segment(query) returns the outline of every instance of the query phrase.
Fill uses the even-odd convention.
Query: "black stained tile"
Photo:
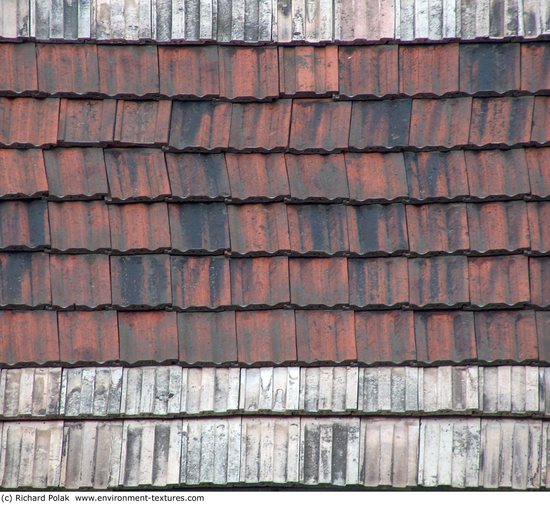
[[[540,144],[547,144],[550,140],[550,97],[546,96],[536,96],[534,103],[533,122],[531,136],[531,141]]]
[[[8,201],[0,202],[0,249],[12,249],[10,250],[43,248],[50,245],[50,228],[49,224],[47,202],[42,200],[35,200],[31,201]]]
[[[550,311],[535,311],[538,342],[539,359],[546,364],[550,363]]]
[[[18,252],[12,253],[0,254],[0,306],[20,306],[37,307],[51,304],[51,295],[49,265],[49,255],[42,253],[29,253]]]

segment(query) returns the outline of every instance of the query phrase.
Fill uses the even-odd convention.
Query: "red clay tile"
[[[169,255],[133,255],[131,256],[111,256],[112,304],[122,307],[143,306],[155,307],[172,304],[171,288],[170,259]]]
[[[168,204],[172,248],[179,251],[189,253],[200,252],[219,253],[230,249],[230,244],[227,209],[224,203],[196,203],[192,204]]]
[[[229,103],[205,101],[196,102],[186,101],[173,101],[172,106],[169,145],[178,149],[185,149],[190,148],[206,150],[220,149],[226,149],[229,143],[232,109],[233,105]]]
[[[450,362],[457,363],[476,360],[477,356],[476,345],[476,335],[474,325],[474,317],[472,312],[458,311],[441,311],[427,312],[421,311],[414,314],[417,352],[418,361],[426,363],[443,362]]]
[[[405,208],[402,204],[384,205],[377,205],[347,206],[348,227],[350,246],[350,251],[357,254],[390,253],[408,250],[407,229],[405,214]]]
[[[154,203],[150,204],[135,203],[109,206],[109,214],[112,249],[119,251],[158,251],[170,248],[171,244],[168,215],[168,209],[166,203]]]
[[[56,311],[18,311],[2,310],[0,316],[0,362],[12,365],[20,363],[42,363],[59,361],[59,346],[57,320]]]
[[[510,150],[465,151],[465,155],[469,186],[471,196],[478,198],[492,198],[496,196],[513,196],[529,194],[530,188],[526,157],[524,149],[514,149]]]
[[[459,78],[458,74],[459,64],[459,44],[441,44],[423,45],[403,45],[399,47],[399,92],[410,96],[424,94],[429,94],[439,96],[449,93],[456,93],[459,88]]]
[[[331,306],[349,304],[348,271],[347,258],[290,258],[289,262],[291,303],[301,306],[316,305]]]
[[[231,258],[231,304],[239,306],[259,305],[266,306],[273,306],[290,303],[289,270],[287,257],[273,257],[269,258]]]
[[[390,148],[407,145],[409,141],[409,130],[411,115],[411,99],[400,99],[398,100],[368,101],[359,101],[353,102],[349,143],[350,147],[360,149],[378,147]]]
[[[355,324],[358,361],[365,364],[382,363],[398,364],[416,360],[416,355],[413,312],[409,311],[395,310],[391,311],[363,311],[355,313]]]
[[[238,200],[259,199],[273,199],[290,196],[290,192],[284,155],[280,153],[268,154],[233,154],[227,153],[225,156],[231,189],[231,197]]]
[[[103,151],[98,148],[62,148],[43,151],[49,192],[50,196],[61,198],[82,198],[101,197],[109,193]]]
[[[118,100],[117,105],[116,121],[114,138],[115,142],[123,144],[134,144],[163,145],[168,143],[170,129],[171,102],[166,100],[156,101],[138,101]]]
[[[272,310],[268,311],[236,311],[236,320],[238,351],[238,362],[250,364],[264,362],[279,364],[291,361],[296,361],[297,357],[296,342],[296,332],[294,310]]]
[[[58,313],[60,356],[61,361],[67,363],[102,363],[119,360],[119,345],[117,315],[116,311],[68,311]]]
[[[115,100],[104,100],[62,99],[60,108],[58,137],[59,141],[65,144],[102,144],[111,143],[113,139],[115,124],[115,114],[117,105]]]
[[[475,313],[475,321],[478,358],[483,361],[490,362],[496,361],[519,362],[538,359],[538,349],[537,332],[534,311],[481,311]]]
[[[231,130],[228,146],[239,150],[256,149],[264,151],[270,151],[276,149],[287,149],[289,140],[292,100],[281,100],[271,103],[233,104],[231,120]],[[217,125],[217,129],[222,127]]]
[[[502,93],[512,90],[520,90],[520,44],[512,43],[485,43],[481,44],[460,44],[460,91],[470,94],[482,92]]]
[[[549,143],[550,139],[550,97],[546,96],[537,96],[534,100],[533,122],[531,136],[531,141],[541,144]]]
[[[292,118],[289,147],[298,151],[321,151],[328,152],[338,149],[344,149],[348,147],[349,130],[351,110],[351,102],[336,102],[326,99],[321,100],[303,99],[301,100],[293,100],[292,111]]]
[[[546,363],[550,363],[550,311],[536,311],[536,322],[538,337],[538,344],[539,358],[542,362]]]
[[[421,201],[431,199],[450,199],[461,198],[469,196],[469,190],[465,159],[463,151],[450,151],[448,152],[433,152],[405,153],[405,164],[407,175],[409,197],[414,200]]]
[[[285,47],[279,47],[279,72],[280,90],[283,95],[291,96],[300,95],[323,95],[338,91],[338,46],[329,45],[322,47],[305,46]]]
[[[148,200],[163,199],[171,194],[169,181],[163,152],[156,149],[114,149],[104,151],[111,198],[116,201],[139,200],[147,199]]]
[[[544,42],[534,42],[532,43],[525,43],[521,44],[521,89],[524,90],[534,92],[550,89],[550,46]]]
[[[468,284],[468,262],[464,256],[437,256],[426,258],[416,258],[408,260],[409,280],[409,288],[410,304],[421,307],[434,305],[441,306],[454,306],[468,303],[470,299]]]
[[[53,305],[65,308],[73,306],[80,307],[96,308],[111,305],[111,291],[109,257],[105,255],[50,255],[50,262],[52,298]]]
[[[58,135],[59,99],[49,98],[45,99],[25,98],[0,98],[0,144],[9,145],[31,145],[40,146],[58,143]]]
[[[208,199],[220,199],[229,197],[231,193],[225,162],[224,154],[166,154],[166,160],[173,199],[201,200]]]
[[[399,93],[398,78],[398,45],[377,45],[375,46],[340,46],[339,51],[339,80],[340,94],[347,97],[354,97],[370,95],[381,96]]]
[[[477,252],[498,251],[515,251],[529,249],[530,243],[526,202],[512,201],[510,202],[493,202],[481,204],[468,204],[467,209],[470,240],[470,249]]]
[[[235,312],[231,311],[223,312],[186,312],[178,314],[179,353],[180,361],[190,364],[201,363],[213,363],[217,364],[234,362],[238,360],[235,318]]]
[[[300,200],[332,200],[349,198],[349,193],[345,162],[343,154],[329,155],[295,155],[287,154],[285,156],[290,186],[290,193],[293,198]]]
[[[271,97],[278,97],[279,93],[278,78],[278,63],[277,48],[272,46],[268,47],[252,47],[218,46],[219,58],[220,88],[221,96],[229,98],[255,98],[259,99]]]
[[[550,148],[530,148],[525,150],[531,190],[531,194],[536,197],[546,197],[550,196]]]
[[[350,311],[331,311],[313,310],[303,311],[299,310],[295,312],[296,322],[297,348],[298,360],[305,363],[326,362],[337,362],[352,361],[357,359],[354,325],[354,314]]]
[[[231,305],[231,287],[229,259],[217,256],[192,257],[172,256],[171,261],[172,294],[175,306],[185,309],[195,307],[214,308]]]
[[[220,92],[218,65],[218,47],[214,45],[208,46],[192,46],[188,47],[182,46],[158,46],[160,86],[160,93],[172,97],[197,97],[218,96]]]
[[[35,45],[34,43],[2,43],[0,46],[0,60],[2,63],[2,71],[0,74],[0,91],[4,92],[19,93],[38,90],[38,84]]]
[[[50,245],[50,229],[49,225],[47,203],[41,200],[34,200],[32,201],[10,201],[0,202],[0,249],[33,249],[46,247]]]
[[[90,44],[37,44],[36,58],[37,62],[39,87],[40,91],[51,94],[58,93],[67,93],[80,95],[99,92],[99,72],[97,46]]]
[[[546,253],[550,251],[550,202],[532,202],[527,205],[527,207],[529,226],[529,231],[531,250],[541,253]]]
[[[536,305],[542,307],[550,306],[550,257],[531,257],[529,260],[530,288],[531,294],[531,302]]]
[[[58,251],[92,251],[107,250],[111,248],[109,215],[107,206],[102,202],[65,202],[59,203],[49,202],[48,207],[51,230],[51,248]]]
[[[41,150],[35,149],[22,150],[18,149],[0,149],[0,197],[5,198],[39,196],[48,193],[48,183],[46,177],[44,162]]]
[[[235,205],[228,206],[229,218],[229,228],[231,232],[231,251],[241,254],[252,252],[260,252],[273,253],[290,250],[289,230],[286,207],[282,202],[264,205],[257,204]]]
[[[506,256],[468,258],[471,304],[482,307],[492,304],[499,304],[511,306],[522,303],[528,303],[530,299],[529,286],[528,259],[524,256],[518,255]]]
[[[121,95],[142,96],[159,93],[159,67],[156,45],[122,45],[118,46],[108,45],[97,45],[100,82],[100,92],[109,96]]]
[[[41,253],[17,253],[0,254],[0,305],[5,306],[25,305],[31,307],[43,306],[51,304],[51,294],[49,268],[49,255]]]
[[[342,205],[320,205],[287,205],[288,223],[290,234],[290,244],[292,251],[300,253],[332,254],[349,250],[348,232],[347,227],[346,207]]]
[[[504,97],[500,98],[473,98],[469,143],[480,146],[490,144],[502,144],[511,145],[531,141],[531,130],[533,107],[533,97]]]
[[[120,359],[126,363],[149,362],[161,363],[178,361],[178,333],[176,313],[170,312],[156,311],[158,312],[118,312],[120,347]]]
[[[356,201],[379,200],[385,200],[390,201],[407,196],[407,180],[402,153],[344,153],[350,195],[351,199]]]
[[[407,205],[406,207],[409,243],[411,251],[421,254],[433,252],[451,252],[464,251],[470,249],[466,204],[452,203],[450,204]]]
[[[382,258],[360,259],[348,259],[349,279],[349,288],[350,304],[359,307],[374,305],[379,306],[391,306],[404,304],[408,303],[408,270],[406,258]]]

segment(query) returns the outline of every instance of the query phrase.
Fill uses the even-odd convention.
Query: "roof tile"
[[[139,307],[143,306],[154,307],[172,304],[170,268],[170,259],[168,255],[134,255],[132,256],[110,256],[111,266],[112,300],[114,305],[122,307]]]
[[[44,162],[41,150],[33,149],[26,150],[14,149],[0,149],[0,197],[7,198],[20,197],[39,196],[48,192],[48,183],[46,177]]]
[[[116,121],[114,138],[115,142],[123,144],[137,144],[160,145],[167,144],[170,131],[171,102],[166,100],[156,101],[140,101],[118,100],[117,105]]]
[[[120,347],[120,359],[125,362],[132,363],[144,361],[165,362],[176,361],[178,357],[178,333],[176,316],[174,312],[118,312]]]
[[[550,363],[550,311],[536,311],[536,322],[538,337],[538,341],[539,359],[546,363]]]
[[[550,257],[530,257],[529,262],[530,288],[531,294],[531,302],[536,305],[542,307],[546,307],[550,306]]]
[[[29,202],[25,201],[10,201],[0,202],[0,249],[19,249],[26,248],[33,249],[50,246],[50,232],[47,203],[41,200],[34,200]]]
[[[62,99],[60,109],[59,117],[58,140],[64,144],[76,144],[81,145],[100,144],[104,144],[112,142],[114,137],[115,117],[117,104],[115,100],[66,99]]]
[[[172,295],[174,306],[185,309],[196,307],[207,308],[214,308],[231,305],[231,288],[229,259],[217,256],[201,257],[193,257],[171,256]]]
[[[238,358],[239,362],[250,364],[263,362],[280,363],[297,360],[296,339],[296,332],[294,311],[288,310],[271,310],[269,311],[237,311],[236,316],[237,339],[238,345]]]
[[[374,46],[340,46],[339,51],[339,78],[340,94],[347,97],[374,96],[381,96],[399,93],[398,78],[398,45],[376,45]]]
[[[533,122],[531,136],[531,141],[536,143],[543,144],[550,142],[550,97],[546,96],[536,96],[534,99],[534,103]]]
[[[527,209],[529,225],[529,233],[531,244],[531,250],[542,253],[548,253],[550,250],[550,202],[532,202],[527,205]]]
[[[237,343],[235,319],[235,312],[226,311],[224,312],[187,312],[177,314],[178,326],[180,361],[191,364],[198,363],[214,363],[219,364],[237,361]]]
[[[406,258],[387,258],[353,259],[349,258],[348,262],[349,276],[349,293],[351,305],[361,307],[374,305],[379,306],[390,306],[406,304],[408,300],[408,271]]]
[[[521,89],[528,91],[535,92],[550,89],[550,46],[544,42],[534,42],[532,43],[525,43],[521,44]]]
[[[35,43],[2,43],[0,46],[0,61],[2,61],[2,72],[0,76],[0,90],[5,92],[18,93],[38,90],[38,82],[36,60]]]
[[[295,314],[296,319],[297,355],[299,361],[308,363],[321,362],[334,362],[338,363],[357,359],[357,355],[354,331],[354,314],[350,311],[297,310]]]
[[[550,148],[530,148],[525,150],[529,177],[531,188],[531,194],[536,197],[546,197],[550,196]]]
[[[49,255],[41,253],[17,253],[0,254],[0,306],[24,306],[34,307],[51,304],[51,294],[49,268]]]
[[[109,257],[105,255],[50,255],[50,262],[52,298],[53,305],[65,308],[76,306],[78,307],[96,308],[111,305],[111,286],[109,264]]]
[[[359,362],[368,364],[379,363],[388,363],[397,364],[416,360],[416,351],[413,312],[409,311],[395,310],[391,311],[367,311],[355,313],[355,323],[358,358]]]
[[[67,363],[78,363],[82,362],[101,363],[119,360],[119,345],[117,315],[116,311],[68,311],[58,313],[60,352],[60,360]]]

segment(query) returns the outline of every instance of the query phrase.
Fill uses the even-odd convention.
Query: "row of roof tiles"
[[[138,148],[110,149],[69,147],[46,150],[0,149],[0,198],[8,199],[46,196],[52,200],[107,199],[115,202],[167,200],[172,201],[258,201],[287,200],[300,202],[315,201],[387,202],[396,200],[417,202],[447,200],[474,201],[488,199],[526,198],[535,199],[550,197],[550,148],[493,149],[473,151],[382,153],[345,153],[326,155],[306,154],[298,155],[278,153],[267,154],[253,153],[198,154],[194,153],[165,153],[159,149]]]
[[[69,363],[121,361],[127,363],[161,362],[204,363],[281,363],[285,362],[320,363],[327,362],[396,363],[527,362],[550,362],[550,312],[526,310],[452,311],[405,311],[295,310],[282,309],[265,311],[184,312],[147,311],[127,312],[103,311],[76,311],[56,312],[49,310],[18,311],[0,310],[0,362],[10,365],[21,363]]]
[[[367,101],[333,101],[326,99],[282,99],[272,103],[253,103],[245,104],[209,101],[153,101],[11,98],[0,98],[0,117],[4,118],[0,130],[0,145],[11,146],[75,145],[155,145],[168,146],[176,150],[252,150],[267,151],[288,149],[299,152],[327,152],[346,149],[374,149],[443,147],[530,144],[546,144],[550,138],[550,96],[524,96],[522,97],[371,100]]]
[[[550,33],[547,5],[543,2],[525,0],[506,2],[499,0],[479,0],[472,2],[465,0],[392,0],[384,2],[369,0],[358,2],[351,0],[292,0],[282,3],[275,0],[204,0],[189,2],[185,0],[173,0],[161,2],[150,0],[79,0],[72,2],[53,3],[46,0],[17,0],[3,3],[0,9],[0,36],[8,38],[66,39],[130,40],[183,41],[216,40],[223,42],[238,41],[255,42],[272,41],[287,42],[300,41],[363,40],[376,41],[381,39],[424,40],[524,37],[536,37]]]
[[[550,47],[545,43],[476,44],[347,46],[252,47],[204,46],[175,47],[54,44],[5,44],[0,44],[0,57],[6,66],[0,78],[0,93],[29,93],[118,96],[219,97],[233,99],[272,99],[281,96],[339,94],[344,97],[381,96],[391,95],[498,94],[512,92],[537,92],[550,89]]]

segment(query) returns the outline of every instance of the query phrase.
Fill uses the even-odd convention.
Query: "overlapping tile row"
[[[529,0],[506,2],[499,0],[481,0],[474,2],[463,0],[392,0],[385,2],[370,0],[359,2],[351,0],[290,0],[286,2],[271,0],[198,0],[190,2],[183,0],[169,0],[161,2],[150,0],[78,0],[68,3],[51,2],[44,0],[10,0],[2,5],[0,12],[0,36],[10,38],[64,39],[69,40],[89,39],[123,41],[128,40],[184,41],[215,40],[222,42],[240,41],[253,42],[277,41],[282,42],[304,41],[313,42],[339,40],[423,40],[534,37],[548,34],[550,30],[546,3]]]

